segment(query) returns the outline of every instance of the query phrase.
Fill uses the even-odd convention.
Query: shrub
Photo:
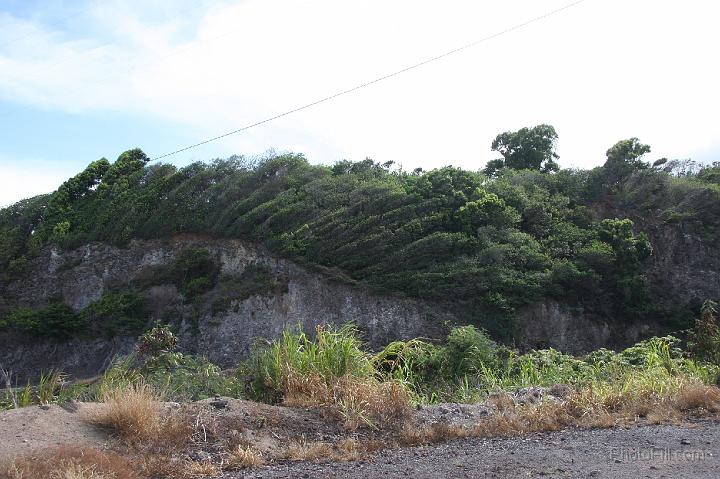
[[[361,350],[355,327],[347,324],[338,329],[330,327],[318,327],[314,338],[310,338],[302,331],[296,332],[286,329],[281,339],[273,342],[268,346],[258,350],[239,373],[248,375],[248,392],[252,397],[272,401],[283,401],[286,405],[302,406],[321,405],[333,407],[344,419],[346,427],[354,429],[363,426],[374,427],[378,424],[391,424],[405,417],[409,411],[410,397],[404,385],[393,380],[382,381],[375,377],[376,372],[367,353]]]
[[[162,397],[168,400],[196,400],[203,399],[217,395],[226,396],[236,396],[240,393],[236,378],[230,375],[225,377],[219,367],[204,358],[197,358],[177,352],[164,352],[155,357],[148,358],[137,368],[137,372],[143,377],[146,382],[152,385],[161,393]]]
[[[168,326],[158,324],[150,330],[141,335],[138,339],[138,350],[141,355],[149,357],[156,357],[163,353],[170,352],[174,350],[177,344],[177,338]]]
[[[206,292],[213,287],[217,279],[218,267],[206,248],[188,248],[181,251],[175,259],[170,267],[169,275],[172,281],[188,299],[192,299]]]
[[[110,336],[120,333],[138,333],[145,327],[148,315],[145,296],[141,293],[136,291],[128,291],[119,293],[106,293],[98,300],[92,303],[80,313],[89,326],[101,330]]]
[[[55,302],[44,308],[34,310],[27,308],[20,308],[10,313],[3,322],[4,327],[18,330],[35,336],[65,339],[76,335],[85,329],[87,322],[85,318],[63,303]]]
[[[178,339],[167,326],[158,325],[140,336],[138,343],[138,352],[125,357],[116,359],[103,376],[98,389],[98,394],[101,398],[106,390],[114,390],[139,384],[144,384],[152,388],[159,397],[168,400],[199,400],[216,395],[233,396],[239,394],[238,380],[233,376],[223,374],[220,368],[203,358],[197,358],[174,351]]]
[[[447,357],[447,366],[452,377],[458,379],[463,377],[468,374],[474,373],[478,371],[481,365],[492,368],[497,365],[497,346],[487,335],[484,331],[476,329],[473,325],[454,328],[447,337],[447,344],[445,353]]]
[[[0,328],[12,328],[34,336],[64,339],[85,334],[91,330],[112,336],[118,333],[132,333],[142,329],[146,322],[147,313],[144,295],[134,291],[119,293],[107,293],[80,312],[76,312],[70,307],[59,301],[55,301],[40,309],[20,308],[12,311],[4,320],[0,321]]]
[[[447,400],[462,388],[469,389],[469,380],[479,387],[478,378],[486,371],[494,371],[500,366],[502,350],[490,339],[485,332],[472,326],[465,326],[451,329],[445,345],[437,346],[418,340],[393,342],[373,357],[373,363],[381,375],[403,381],[412,389],[418,399],[425,401]]]

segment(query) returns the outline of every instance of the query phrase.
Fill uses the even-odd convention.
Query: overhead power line
[[[153,158],[151,161],[162,159],[221,139],[247,130],[306,109],[375,84],[447,57],[527,26],[552,16],[576,6],[587,0],[579,0],[536,17],[457,48],[377,78],[333,94],[312,102],[254,123],[176,150]]]

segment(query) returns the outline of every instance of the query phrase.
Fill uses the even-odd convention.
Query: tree
[[[606,161],[604,165],[606,183],[610,185],[615,185],[623,179],[636,171],[649,168],[649,165],[642,160],[641,157],[651,151],[650,145],[640,143],[638,138],[634,137],[632,138],[619,141],[606,152]]]
[[[122,153],[115,162],[107,168],[102,179],[101,188],[110,186],[118,182],[132,174],[144,168],[144,167],[151,159],[140,149],[136,148]]]
[[[625,163],[641,167],[646,167],[645,163],[640,160],[643,155],[651,151],[650,145],[640,143],[638,138],[634,137],[629,139],[619,141],[609,149],[606,151],[607,162],[612,163]]]
[[[680,159],[668,160],[664,158],[654,162],[652,166],[655,170],[659,168],[664,172],[679,178],[689,178],[697,175],[702,170],[703,165],[691,159]]]
[[[709,183],[720,184],[720,162],[713,162],[712,166],[708,166],[700,170],[697,176],[699,180]]]
[[[558,136],[554,128],[549,125],[542,124],[531,128],[523,128],[515,132],[506,132],[498,135],[492,143],[492,150],[497,151],[502,155],[502,159],[493,160],[488,163],[484,171],[487,176],[494,176],[503,168],[538,170],[544,172],[551,172],[558,171],[560,166],[554,161],[560,157],[555,152],[555,146]]]

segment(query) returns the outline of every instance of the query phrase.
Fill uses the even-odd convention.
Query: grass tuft
[[[103,403],[100,407],[89,413],[89,421],[98,426],[114,430],[122,437],[129,441],[144,440],[156,436],[161,427],[160,412],[161,406],[154,391],[148,385],[133,383],[123,387],[106,391],[101,399]]]
[[[249,445],[244,446],[239,445],[234,452],[231,453],[227,460],[227,469],[231,470],[244,469],[258,467],[264,464],[264,460],[261,452]]]
[[[108,452],[90,448],[63,446],[35,453],[22,455],[8,463],[0,466],[0,479],[140,479],[141,477],[136,473],[130,460],[114,452]]]

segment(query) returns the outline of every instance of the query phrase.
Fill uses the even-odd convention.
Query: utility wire
[[[193,144],[171,152],[152,158],[151,161],[162,159],[221,139],[292,114],[356,91],[383,81],[465,50],[537,22],[581,4],[587,0],[579,0],[569,4],[493,34],[423,61],[372,80],[358,85],[288,111],[212,138]]]

